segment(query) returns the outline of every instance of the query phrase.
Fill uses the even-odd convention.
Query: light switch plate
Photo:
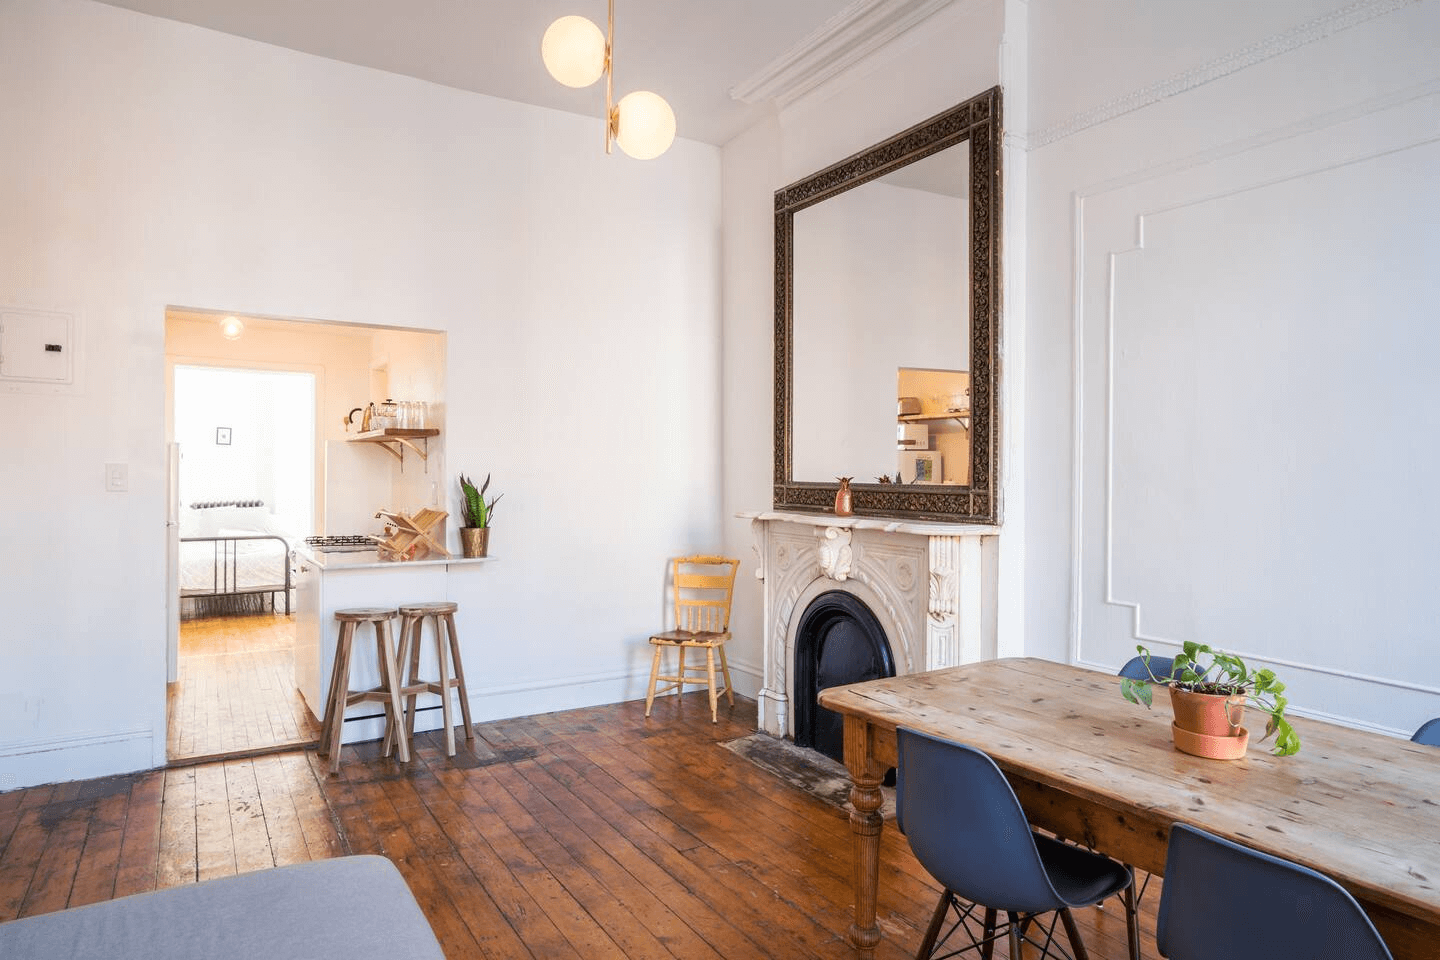
[[[107,492],[126,492],[128,488],[128,463],[105,463],[105,488]]]

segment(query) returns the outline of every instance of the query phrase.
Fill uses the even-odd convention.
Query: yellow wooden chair
[[[734,582],[739,563],[737,559],[706,555],[696,555],[674,559],[672,576],[674,601],[675,629],[653,635],[648,639],[654,650],[645,715],[649,718],[657,690],[658,681],[666,684],[659,692],[675,689],[681,694],[686,683],[708,685],[712,722],[718,722],[718,696],[724,692],[733,708],[734,698],[724,645],[729,636],[729,621]],[[662,653],[668,646],[678,649],[678,671],[672,675],[660,674]],[[687,671],[686,653],[691,647],[705,650],[704,673],[697,664],[694,672]],[[724,684],[721,690],[716,689],[715,661],[717,651]],[[728,572],[714,572],[720,568],[728,568]]]

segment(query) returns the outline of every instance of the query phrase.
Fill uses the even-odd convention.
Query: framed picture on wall
[[[227,427],[217,427],[215,441],[217,445],[231,445],[231,428]]]
[[[901,482],[907,484],[917,484],[940,483],[943,475],[941,454],[937,451],[901,451],[897,454]]]

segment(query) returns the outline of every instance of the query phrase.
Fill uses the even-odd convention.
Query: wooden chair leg
[[[1132,877],[1132,884],[1124,893],[1124,902],[1126,913],[1129,960],[1141,960],[1140,951],[1140,934],[1138,916],[1138,906],[1139,896],[1135,889]]]
[[[402,689],[413,681],[415,672],[413,668],[409,671],[408,680],[405,665],[410,659],[411,636],[408,627],[411,618],[403,615],[398,633],[399,644],[396,655],[396,667]],[[382,755],[389,756],[393,749],[396,730],[387,724],[382,749]],[[415,704],[415,696],[404,697],[402,692],[402,699],[408,701],[405,705],[406,718],[413,716]]]
[[[728,666],[728,661],[725,650],[725,645],[722,643],[719,647],[719,653],[726,693],[730,707],[734,706],[733,686]]]
[[[1089,960],[1088,950],[1085,946],[1073,917],[1072,911],[1068,908],[1062,908],[1059,913],[1072,947],[1072,953],[1076,960]]]
[[[994,952],[997,921],[997,910],[993,908],[986,908],[983,920],[983,925],[981,954],[982,960],[992,960]]]
[[[395,651],[388,620],[376,622],[377,632],[381,638],[384,658],[382,672],[382,676],[388,676],[387,687],[389,710],[397,729],[396,746],[399,761],[406,763],[410,760],[408,738],[405,734],[403,707],[399,692],[398,671],[395,665]]]
[[[416,686],[419,682],[423,617],[406,617],[402,629],[409,630],[409,640],[407,648],[408,661],[406,686]],[[413,692],[408,695],[406,726],[407,735],[413,740],[417,711],[418,692]]]
[[[343,725],[348,689],[349,668],[355,627],[353,622],[347,621],[342,626],[337,649],[335,666],[337,685],[327,711],[330,722],[328,742],[331,774],[338,774],[343,740]]]
[[[919,949],[916,954],[916,960],[928,960],[933,950],[947,915],[951,900],[951,893],[947,890],[943,890]]]
[[[342,622],[337,640],[336,651],[332,667],[327,696],[322,707],[322,725],[316,752],[322,756],[328,756],[330,751],[330,735],[337,692],[341,685],[340,670],[341,653],[346,641],[346,630],[353,630],[353,625],[347,622]]]
[[[718,699],[715,681],[715,652],[713,647],[706,647],[706,669],[710,708],[712,713],[712,723],[718,723]]]
[[[387,662],[385,642],[382,636],[380,621],[373,622],[379,687],[383,691],[388,691],[391,685],[391,675],[394,671],[395,658],[389,657]],[[384,737],[382,742],[381,755],[387,758],[396,752],[397,734],[397,719],[403,728],[403,717],[398,718],[393,715],[387,698],[383,703],[383,710],[385,717]]]
[[[439,617],[434,617],[435,642],[439,675],[439,690],[442,700],[442,713],[445,730],[445,740],[447,756],[453,757],[456,751],[451,701],[452,697],[452,683],[450,674],[449,653],[447,642],[441,636],[441,621]]]
[[[654,651],[646,704],[645,717],[650,717],[654,701],[663,648],[660,644],[654,644]]]
[[[473,742],[475,738],[471,716],[470,705],[457,633],[453,613],[444,616],[451,653],[451,659],[459,695],[461,713],[464,724],[464,736],[467,741]],[[438,624],[437,626],[437,643],[438,641]]]
[[[1021,927],[1015,912],[1007,912],[1009,948],[1011,958],[1022,958],[1022,938]]]

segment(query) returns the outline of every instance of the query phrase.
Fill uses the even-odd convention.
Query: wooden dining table
[[[855,913],[847,938],[861,956],[872,956],[881,936],[876,921],[883,776],[896,762],[896,728],[902,726],[972,745],[990,755],[1009,779],[1032,824],[1150,872],[1163,875],[1170,826],[1180,821],[1325,873],[1345,886],[1367,912],[1396,958],[1440,958],[1440,749],[1306,718],[1291,718],[1303,746],[1297,755],[1276,758],[1260,741],[1266,715],[1247,710],[1251,741],[1248,755],[1236,761],[1203,760],[1173,749],[1168,700],[1159,688],[1152,710],[1122,700],[1118,677],[1039,659],[1003,659],[822,690],[818,702],[844,717],[844,756],[852,781],[850,817],[855,845]]]

